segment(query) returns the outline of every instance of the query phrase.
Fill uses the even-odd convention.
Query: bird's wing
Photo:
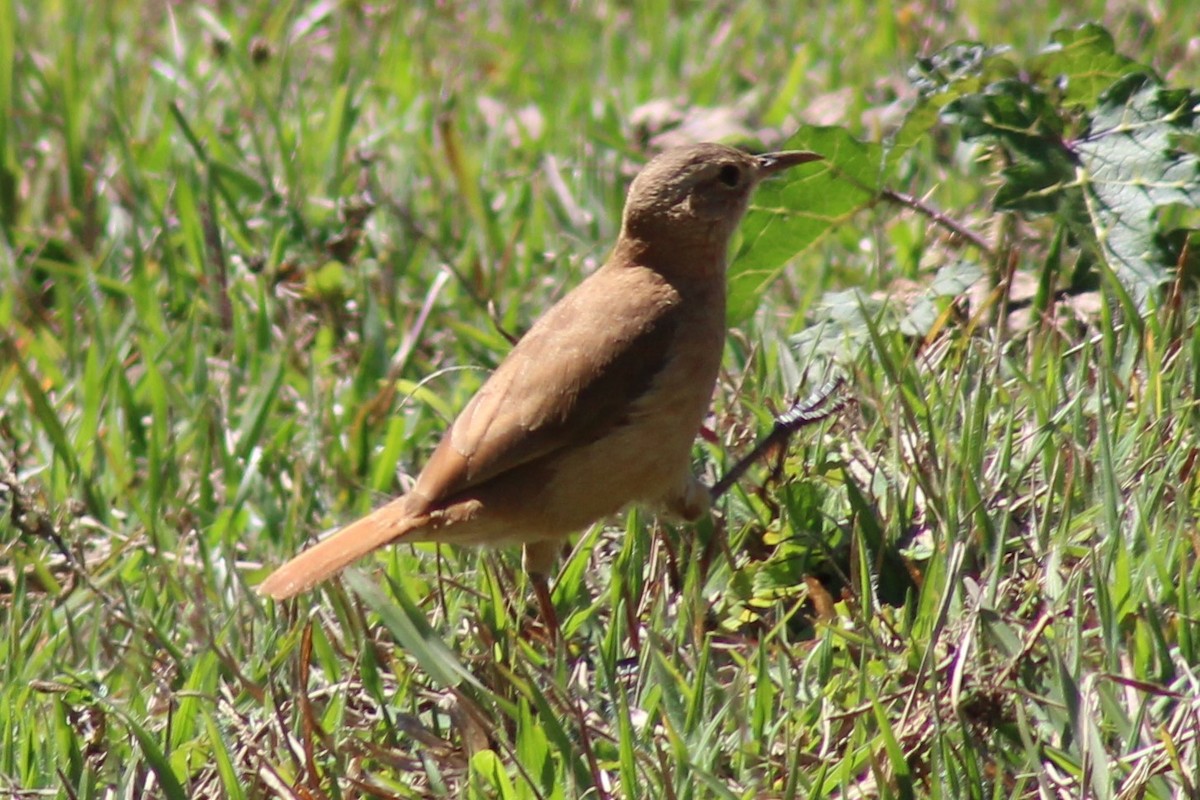
[[[633,269],[600,270],[557,304],[532,327],[465,408],[432,455],[412,491],[317,543],[276,570],[257,588],[261,594],[282,600],[308,589],[365,554],[429,523],[428,513],[444,509],[461,493],[519,466],[563,448],[596,440],[623,422],[633,402],[648,389],[667,362],[672,341],[678,332],[678,296],[667,283],[648,270]]]
[[[672,287],[649,269],[601,269],[560,301],[531,328],[463,410],[429,460],[412,491],[432,505],[526,463],[563,448],[593,442],[621,424],[632,402],[648,389],[665,364],[678,324],[678,295]]]

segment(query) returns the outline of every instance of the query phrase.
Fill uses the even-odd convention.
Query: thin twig
[[[787,440],[800,429],[824,420],[841,410],[846,404],[845,399],[835,397],[845,383],[844,378],[840,376],[825,384],[807,398],[796,402],[783,414],[777,417],[772,431],[734,465],[710,490],[710,499],[714,504],[722,496],[741,478],[751,465],[772,449],[786,445]],[[726,551],[726,556],[730,558],[725,538],[714,534],[709,537],[700,556],[700,575],[707,575],[718,542]]]
[[[734,465],[710,490],[711,500],[715,502],[737,482],[752,464],[773,448],[783,445],[796,432],[803,428],[827,419],[845,407],[846,399],[834,397],[844,385],[845,379],[840,376],[821,387],[806,399],[795,403],[783,414],[777,417],[772,431]]]
[[[913,209],[927,216],[940,226],[969,241],[989,257],[993,256],[993,249],[982,236],[972,231],[957,221],[918,197],[894,190],[885,188],[880,193],[884,198]]]

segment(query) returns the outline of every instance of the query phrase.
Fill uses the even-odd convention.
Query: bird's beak
[[[779,151],[758,156],[757,160],[761,178],[766,178],[797,165],[823,159],[822,155],[808,151]]]

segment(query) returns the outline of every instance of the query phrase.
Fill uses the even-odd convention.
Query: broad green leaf
[[[1074,145],[1079,162],[1078,179],[1084,186],[1092,230],[1109,266],[1140,306],[1150,292],[1168,279],[1173,265],[1162,258],[1156,239],[1160,231],[1156,214],[1167,205],[1200,206],[1200,123],[1200,93],[1187,90],[1168,90],[1146,74],[1127,76],[1103,94],[1089,134]]]
[[[731,322],[743,320],[752,314],[760,296],[779,275],[788,261],[814,244],[837,224],[873,202],[877,195],[882,153],[881,145],[861,142],[841,128],[805,127],[781,149],[811,150],[823,156],[824,160],[795,168],[782,178],[768,181],[759,188],[741,228],[742,242],[729,271],[728,315]]]
[[[1169,278],[1176,261],[1166,235],[1186,236],[1186,231],[1168,231],[1159,223],[1160,210],[1173,205],[1194,209],[1200,204],[1200,159],[1196,154],[1200,140],[1200,94],[1189,90],[1168,90],[1150,73],[1126,74],[1132,64],[1111,52],[1111,42],[1102,30],[1064,32],[1056,39],[1070,52],[1057,60],[1042,58],[1041,69],[1066,69],[1086,85],[1077,88],[1076,101],[1085,103],[1106,75],[1124,74],[1099,95],[1099,104],[1091,117],[1071,118],[1051,93],[1052,87],[1040,85],[1027,76],[996,81],[947,103],[941,118],[959,129],[963,137],[994,143],[1004,149],[1007,165],[1000,171],[1002,182],[993,200],[997,207],[1032,215],[1055,214],[1087,252],[1103,260],[1135,303],[1143,307],[1152,292]],[[1070,131],[1080,129],[1087,131],[1074,140]]]
[[[1061,196],[1060,188],[1071,183],[1075,167],[1063,140],[1063,123],[1056,108],[1042,89],[1017,79],[1006,79],[987,86],[983,91],[962,96],[946,106],[942,119],[959,128],[964,139],[984,139],[995,142],[1006,148],[1011,163],[1000,172],[1004,180],[996,194],[995,203],[998,207],[1035,214],[1050,213],[1060,208]]]
[[[1032,71],[1057,82],[1061,80],[1064,86],[1063,100],[1070,104],[1080,104],[1089,108],[1094,106],[1101,93],[1118,79],[1130,73],[1145,71],[1144,67],[1116,52],[1112,35],[1103,27],[1093,22],[1071,29],[1060,29],[1051,35],[1052,44],[1031,62]]]
[[[908,72],[908,80],[918,92],[919,98],[913,108],[908,111],[900,125],[886,141],[887,153],[883,182],[894,181],[897,166],[904,155],[924,138],[937,123],[944,108],[964,95],[980,91],[990,82],[1013,77],[1019,74],[1019,69],[1009,58],[1007,48],[989,47],[977,42],[958,42],[932,55],[918,60]]]

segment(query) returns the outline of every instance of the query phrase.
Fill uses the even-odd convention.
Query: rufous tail
[[[426,517],[412,515],[405,497],[401,497],[347,526],[302,552],[270,574],[256,589],[259,594],[277,600],[284,600],[311,589],[358,559],[421,526],[428,521]]]

